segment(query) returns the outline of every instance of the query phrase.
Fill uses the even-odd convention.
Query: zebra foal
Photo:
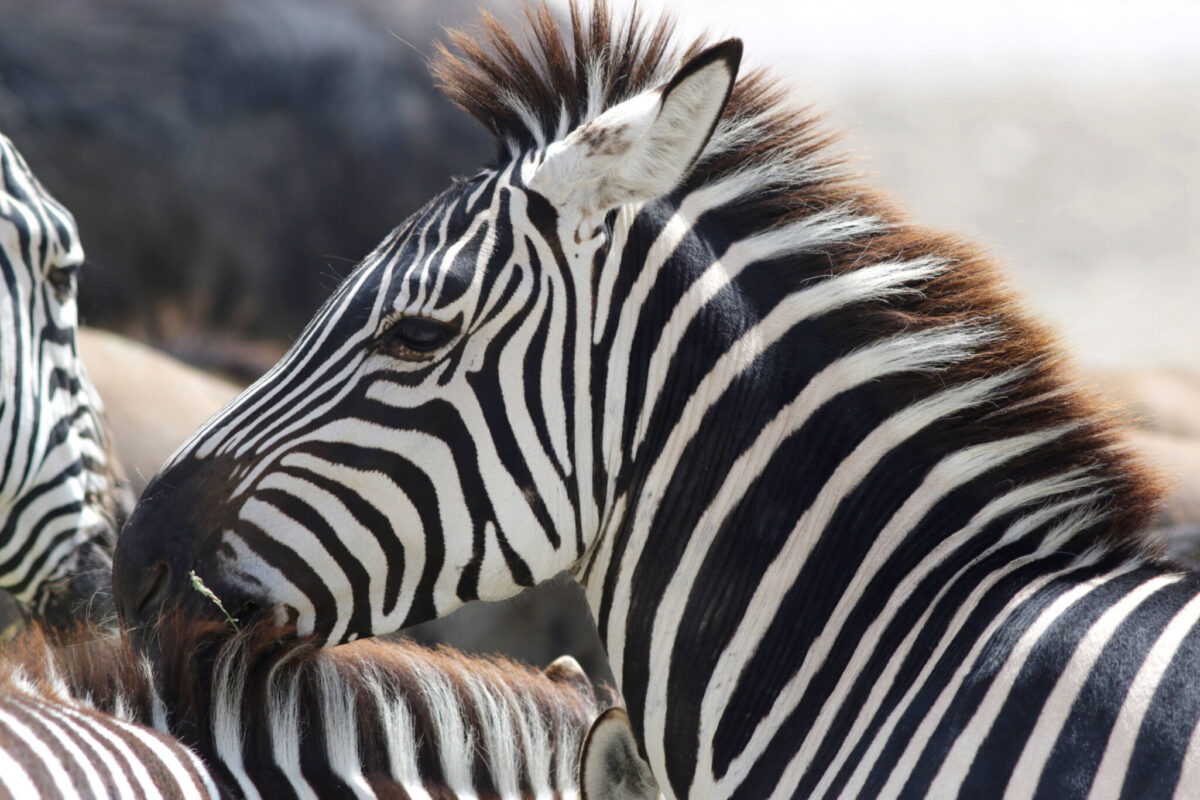
[[[84,258],[73,218],[40,184],[10,140],[0,134],[0,585],[52,624],[70,623],[82,612],[98,619],[111,615],[110,580],[112,547],[118,523],[130,506],[111,453],[98,398],[77,354],[76,277]]]
[[[593,760],[607,761],[581,795],[577,765],[589,727],[600,713],[602,700],[575,661],[563,657],[541,673],[501,660],[468,657],[448,649],[429,649],[410,643],[366,641],[329,651],[299,641],[280,646],[278,630],[257,628],[213,644],[213,624],[191,624],[174,617],[158,627],[161,657],[153,665],[124,638],[87,631],[75,641],[53,642],[36,630],[5,647],[0,663],[0,796],[25,797],[290,797],[517,798],[650,797],[654,794],[611,794],[613,763],[637,769],[636,756],[618,743],[596,744]]]
[[[523,38],[488,20],[478,38],[456,33],[435,68],[448,94],[497,135],[498,163],[453,186],[389,235],[332,296],[276,367],[203,426],[153,481],[118,545],[114,574],[119,611],[132,623],[185,596],[190,569],[247,615],[282,602],[299,630],[334,644],[444,615],[466,600],[504,597],[565,568],[583,583],[644,755],[668,797],[1185,797],[1200,784],[1200,576],[1154,558],[1138,535],[1154,508],[1154,484],[1125,452],[1112,424],[1068,378],[1053,342],[1017,309],[985,257],[958,240],[920,227],[846,171],[824,132],[762,71],[738,79],[741,43],[693,44],[676,56],[667,23],[615,22],[599,1],[560,30],[547,9],[532,13]]]

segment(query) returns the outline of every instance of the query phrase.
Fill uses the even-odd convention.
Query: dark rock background
[[[0,0],[0,124],[51,190],[77,217],[91,266],[81,278],[81,308],[84,321],[134,335],[194,363],[221,368],[249,378],[270,364],[340,280],[384,235],[447,183],[449,176],[476,168],[493,151],[488,135],[435,91],[424,64],[443,25],[474,23],[475,2],[456,0],[434,4],[377,0]]]

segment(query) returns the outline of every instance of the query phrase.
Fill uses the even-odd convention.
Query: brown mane
[[[976,246],[912,223],[891,201],[849,172],[816,114],[787,104],[783,87],[762,70],[739,79],[712,141],[686,183],[687,191],[745,169],[770,169],[771,176],[756,193],[740,198],[731,218],[748,230],[761,230],[837,207],[882,222],[881,231],[824,248],[816,269],[796,276],[795,283],[896,259],[934,258],[952,267],[891,302],[858,305],[846,317],[850,337],[863,342],[901,331],[985,320],[998,334],[981,353],[938,374],[896,377],[879,382],[889,390],[919,396],[937,387],[1023,367],[1026,376],[1006,390],[992,412],[956,423],[955,431],[965,443],[993,438],[997,428],[1012,436],[1072,421],[1076,429],[1012,463],[1013,468],[1044,475],[1065,468],[1086,468],[1091,480],[1087,491],[1103,490],[1094,507],[1103,520],[1091,529],[1096,538],[1118,546],[1149,547],[1137,534],[1153,516],[1160,491],[1157,480],[1126,449],[1116,415],[1077,382],[1053,336],[1024,312],[990,260]],[[573,1],[565,32],[545,4],[525,10],[530,29],[524,43],[489,15],[476,37],[455,30],[448,35],[458,54],[443,46],[432,69],[448,97],[494,133],[503,153],[545,145],[619,101],[662,83],[685,57],[704,46],[699,39],[678,56],[671,45],[672,25],[666,18],[644,25],[636,12],[622,23],[614,20],[601,0],[587,14]],[[588,108],[588,95],[594,88],[602,101],[599,108]],[[569,123],[561,129],[564,110]]]

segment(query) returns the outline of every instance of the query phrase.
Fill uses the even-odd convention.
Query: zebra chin
[[[241,615],[256,616],[265,605],[252,582],[225,573],[221,556],[223,532],[229,528],[237,510],[228,510],[224,483],[210,479],[213,470],[227,465],[188,461],[155,477],[147,487],[117,539],[113,560],[113,595],[121,624],[130,628],[152,626],[165,611],[185,610],[199,617],[220,619]]]
[[[116,614],[112,590],[112,530],[106,525],[100,526],[77,548],[69,562],[63,565],[63,578],[46,582],[33,603],[37,615],[43,624],[52,628],[67,629],[84,621],[106,627],[114,621]]]
[[[294,610],[282,605],[269,605],[256,594],[246,592],[217,578],[205,578],[191,571],[182,583],[177,583],[167,576],[157,585],[150,588],[139,607],[128,612],[121,593],[114,591],[119,618],[135,646],[157,664],[163,656],[163,645],[159,638],[165,622],[172,620],[188,620],[205,628],[209,637],[217,637],[222,629],[230,638],[249,628],[276,627],[296,631],[298,616]]]

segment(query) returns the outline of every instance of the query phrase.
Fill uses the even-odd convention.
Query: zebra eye
[[[408,316],[400,318],[381,333],[376,342],[377,346],[396,357],[411,360],[424,360],[456,336],[460,326],[420,316]]]
[[[64,299],[73,291],[75,280],[79,270],[78,265],[53,265],[46,271],[46,281],[50,283],[59,299]]]

